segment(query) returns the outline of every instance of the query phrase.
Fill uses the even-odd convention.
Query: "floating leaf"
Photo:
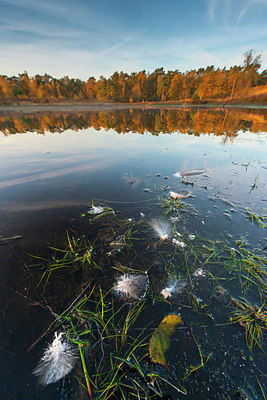
[[[166,316],[160,324],[155,330],[150,340],[149,350],[152,361],[160,363],[166,366],[165,351],[169,348],[170,344],[170,338],[172,334],[173,334],[175,330],[175,326],[182,323],[181,317],[175,314],[171,314]]]

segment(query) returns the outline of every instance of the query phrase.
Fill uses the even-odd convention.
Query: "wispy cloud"
[[[232,0],[225,0],[225,4],[224,17],[224,22],[227,23],[228,23],[231,13],[232,9]]]
[[[248,12],[251,7],[258,5],[267,6],[267,0],[249,0],[242,8],[239,13],[237,17],[237,20],[236,25],[239,25],[242,19],[247,12]]]
[[[209,21],[212,22],[214,22],[215,18],[216,2],[216,0],[209,0],[208,3],[207,13]]]
[[[242,18],[246,13],[251,6],[253,5],[254,1],[248,1],[245,5],[241,10],[237,17],[237,20],[236,25],[240,25],[239,24]]]
[[[233,65],[238,60],[243,60],[243,53],[253,47],[257,51],[266,51],[267,26],[260,10],[267,6],[267,0],[241,0],[237,2],[230,0],[206,0],[206,9],[202,10],[199,0],[195,2],[195,13],[189,13],[188,5],[182,5],[186,9],[181,11],[180,22],[175,26],[161,25],[160,22],[164,21],[164,15],[156,15],[157,25],[152,17],[145,16],[146,24],[133,21],[131,27],[125,25],[116,12],[112,13],[103,7],[97,11],[80,0],[55,0],[55,4],[50,0],[44,2],[40,0],[0,0],[0,6],[9,5],[0,16],[0,40],[1,44],[0,61],[0,73],[10,75],[27,70],[30,75],[46,72],[59,78],[65,75],[86,79],[93,74],[97,79],[100,75],[109,76],[117,70],[128,72],[143,70],[151,71],[159,67],[167,69],[179,69],[183,71],[213,64],[220,67]],[[254,15],[253,23],[244,18],[248,12]],[[190,29],[188,28],[187,17],[190,22]]]
[[[121,41],[120,41],[114,45],[97,54],[99,56],[103,56],[108,54],[117,49],[125,44],[130,41],[137,36],[137,34],[133,34]]]
[[[0,0],[0,3],[4,3],[10,6],[15,6],[28,9],[32,9],[40,11],[47,13],[48,12],[52,12],[53,14],[56,12],[67,12],[67,8],[61,5],[59,5],[54,2],[55,3],[51,3],[48,1],[44,2],[39,0],[29,0],[25,1],[17,0]]]

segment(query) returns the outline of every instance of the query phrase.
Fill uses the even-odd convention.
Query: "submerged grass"
[[[236,279],[243,292],[247,292],[254,287],[259,291],[260,296],[267,292],[267,273],[266,269],[267,263],[266,255],[260,249],[251,249],[244,237],[242,237],[232,243],[227,240],[215,242],[211,248],[207,249],[209,253],[208,260],[210,264],[222,265],[222,271],[225,270],[230,274],[228,281],[232,279]]]
[[[150,335],[146,326],[137,331],[133,328],[145,306],[145,300],[138,301],[129,305],[115,303],[110,292],[103,294],[99,286],[99,300],[93,300],[93,290],[69,310],[58,317],[67,332],[67,337],[79,347],[83,372],[87,390],[90,397],[100,400],[105,400],[109,398],[124,399],[136,398],[141,399],[150,399],[157,395],[162,395],[159,382],[160,376],[156,374],[152,376],[145,366],[145,360],[148,356],[148,342]],[[91,358],[95,360],[87,364],[85,353],[87,353],[90,348]]]
[[[169,275],[182,275],[188,283],[189,288],[184,290],[183,297],[186,307],[214,321],[213,315],[206,313],[206,306],[190,290],[199,285],[197,270],[205,271],[205,275],[217,281],[226,277],[215,276],[227,271],[228,275],[227,282],[236,279],[244,293],[255,287],[260,291],[260,295],[266,291],[266,258],[263,252],[251,249],[244,238],[234,241],[232,239],[217,241],[193,235],[193,241],[184,229],[182,234],[178,233],[174,225],[171,236],[183,241],[184,247],[174,246],[171,240],[164,240],[159,243],[154,240],[155,246],[148,246],[152,239],[144,237],[144,232],[138,233],[138,224],[131,220],[120,220],[112,216],[99,220],[98,215],[90,221],[96,223],[98,233],[96,238],[92,243],[84,236],[76,239],[67,235],[67,244],[65,249],[51,248],[54,252],[52,261],[41,259],[45,269],[38,284],[45,288],[54,273],[64,271],[82,271],[101,266],[104,275],[107,266],[111,271],[115,269],[121,273],[143,274],[147,272],[153,279],[153,262],[150,255],[155,253],[163,267],[160,269],[162,285]],[[149,340],[153,331],[153,322],[147,316],[146,308],[152,296],[153,305],[164,300],[160,294],[161,286],[155,289],[156,296],[148,290],[142,299],[116,298],[114,294],[114,281],[105,292],[104,285],[95,284],[89,293],[85,292],[64,312],[56,317],[56,326],[61,326],[70,341],[78,346],[81,362],[82,380],[81,385],[90,397],[98,400],[117,399],[149,399],[163,397],[163,385],[167,384],[181,394],[186,395],[186,390],[181,386],[177,387],[156,370],[149,357]],[[253,306],[246,300],[232,299],[237,308],[231,318],[231,323],[238,323],[245,327],[247,344],[250,352],[255,345],[262,347],[263,332],[266,328],[267,316],[263,304],[259,307]],[[190,329],[192,337],[196,345],[200,362],[185,368],[180,379],[183,383],[190,375],[205,366],[212,354],[204,356],[192,330],[193,324]],[[180,200],[168,199],[161,205],[166,215],[179,215],[180,211],[190,207]],[[141,241],[138,250],[134,246],[137,241]],[[175,306],[175,302],[169,305]],[[168,303],[164,301],[166,307]]]
[[[71,239],[67,231],[67,244],[65,249],[61,249],[54,247],[49,247],[54,253],[52,257],[52,261],[38,256],[32,256],[36,259],[42,261],[44,271],[41,277],[37,286],[38,287],[43,283],[43,291],[44,291],[51,277],[51,275],[56,273],[63,269],[68,269],[74,271],[81,270],[85,270],[91,266],[95,268],[99,268],[94,259],[93,255],[94,247],[94,243],[91,243],[84,235],[77,239],[73,237]]]
[[[167,198],[167,199],[162,200],[160,204],[159,205],[163,210],[164,215],[167,216],[169,215],[174,217],[178,217],[180,216],[180,212],[186,211],[187,210],[196,215],[198,214],[194,207],[192,205],[185,202],[180,199]]]
[[[204,356],[198,343],[191,329],[191,335],[194,340],[197,347],[200,359],[200,363],[197,365],[190,365],[190,366],[187,372],[183,378],[183,380],[187,379],[192,373],[194,373],[205,366],[209,359],[212,355],[212,353],[208,354],[208,356]]]
[[[257,214],[252,212],[249,208],[247,208],[245,209],[247,218],[251,221],[256,223],[260,226],[264,228],[266,227],[266,224],[264,223],[267,219],[267,215],[264,214],[266,210],[264,209],[261,214]]]
[[[245,328],[246,334],[246,343],[251,353],[255,344],[261,348],[261,346],[263,339],[263,331],[267,329],[267,311],[264,310],[265,304],[262,304],[259,308],[257,305],[253,306],[245,299],[238,300],[232,298],[233,303],[235,304],[237,308],[234,312],[232,317],[230,321],[238,323]]]
[[[169,199],[165,199],[160,205],[160,206],[164,211],[164,215],[166,215],[166,216],[171,213],[174,213],[179,215],[179,211],[187,206],[183,203],[181,199],[175,199],[171,198]]]

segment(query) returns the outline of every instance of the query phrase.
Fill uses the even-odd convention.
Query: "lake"
[[[267,108],[159,108],[155,106],[112,110],[61,112],[0,112],[0,218],[1,348],[0,365],[1,399],[88,399],[91,386],[93,399],[141,399],[150,398],[203,400],[234,399],[265,399],[266,366],[264,337],[267,319],[264,302],[266,298],[267,202]],[[53,342],[54,332],[61,332],[75,359],[74,367],[67,376],[45,387],[33,373],[44,351]]]

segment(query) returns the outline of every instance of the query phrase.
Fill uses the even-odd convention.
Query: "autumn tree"
[[[66,76],[60,79],[55,78],[47,74],[30,77],[26,71],[16,76],[8,77],[0,74],[0,98],[10,98],[31,99],[42,102],[65,100],[79,100],[121,102],[166,101],[191,101],[195,102],[213,100],[230,100],[253,94],[252,88],[258,85],[267,85],[267,70],[260,72],[261,62],[261,55],[252,50],[250,50],[244,54],[244,63],[240,66],[234,66],[229,69],[223,69],[212,66],[182,73],[177,70],[165,72],[163,68],[158,68],[150,73],[145,70],[129,74],[117,71],[108,78],[102,76],[96,81],[94,77],[90,77],[87,81],[84,81]],[[265,93],[264,87],[259,93]]]
[[[95,100],[96,96],[96,91],[95,89],[96,81],[94,77],[90,77],[85,83],[85,88],[84,90],[86,95],[87,96],[85,97],[91,101]]]

